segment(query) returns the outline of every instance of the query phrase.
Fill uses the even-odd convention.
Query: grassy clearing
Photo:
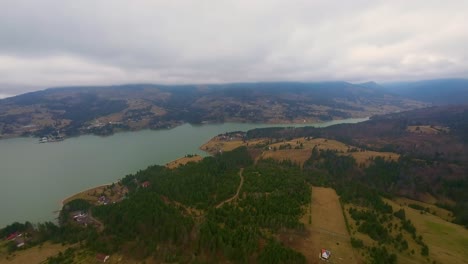
[[[82,264],[94,263],[98,264],[103,262],[98,261],[96,258],[97,253],[86,249],[76,249],[73,253],[72,257],[67,259],[73,261],[73,263]],[[123,254],[111,254],[109,258],[105,263],[112,264],[142,264],[140,263],[153,264],[160,263],[162,262],[154,259],[155,258],[150,257],[144,260],[144,261],[132,259],[131,257],[122,255]]]
[[[400,156],[399,154],[390,152],[383,152],[369,151],[345,144],[339,141],[321,138],[308,139],[302,138],[296,138],[291,140],[272,143],[267,139],[259,139],[244,141],[240,139],[226,140],[219,137],[215,137],[199,148],[212,154],[222,151],[229,151],[241,146],[255,147],[260,148],[262,152],[259,157],[261,159],[265,159],[270,158],[281,161],[284,160],[290,160],[294,163],[299,164],[301,167],[310,156],[313,148],[325,150],[335,150],[343,155],[350,155],[354,157],[357,163],[366,166],[370,164],[370,160],[378,156],[391,160],[397,160]]]
[[[399,197],[394,199],[395,202],[401,205],[411,207],[411,205],[417,205],[422,207],[427,208],[427,212],[437,216],[449,222],[453,221],[454,219],[452,212],[449,211],[445,209],[439,207],[433,204],[421,202],[407,198],[401,197]],[[433,202],[434,204],[437,200],[435,198]]]
[[[414,133],[425,134],[434,134],[447,133],[451,130],[447,127],[437,126],[424,125],[420,125],[422,126],[409,126],[407,127],[407,131]]]
[[[312,149],[283,149],[285,150],[269,151],[264,151],[260,157],[262,159],[266,159],[271,158],[275,160],[281,161],[286,160],[290,160],[294,163],[298,164],[301,166],[310,158],[312,151]]]
[[[449,222],[437,215],[440,214],[447,218],[447,211],[441,208],[437,208],[433,205],[427,204],[404,198],[397,198],[394,200],[382,199],[391,206],[394,212],[403,209],[408,220],[413,224],[416,229],[416,236],[421,237],[423,242],[429,247],[429,255],[424,257],[421,253],[421,247],[409,232],[402,230],[402,222],[396,217],[392,217],[384,222],[383,225],[388,231],[390,236],[394,238],[401,235],[408,245],[407,249],[403,249],[396,248],[390,244],[384,245],[397,255],[398,263],[467,263],[468,255],[468,230],[461,226]],[[348,220],[351,235],[355,238],[363,241],[364,245],[368,247],[377,247],[379,243],[371,239],[367,234],[359,233],[357,222],[350,216],[349,209],[351,207],[359,210],[366,209],[352,204],[347,204],[345,207],[345,214]],[[367,250],[359,250],[360,255],[365,259],[369,257]],[[410,205],[419,208],[414,210]]]
[[[40,263],[44,261],[49,257],[56,255],[61,251],[65,251],[67,248],[71,247],[70,245],[52,244],[48,242],[41,246],[37,246],[23,250],[17,251],[12,255],[8,256],[4,254],[0,255],[0,264],[14,264],[35,263]]]
[[[194,155],[192,156],[188,156],[177,159],[166,164],[166,167],[171,169],[176,168],[182,165],[184,165],[190,162],[198,162],[202,160],[204,158],[198,155]]]
[[[100,194],[104,192],[106,192],[105,191],[109,185],[110,184],[105,184],[107,185],[103,185],[91,188],[75,194],[66,198],[62,201],[62,205],[67,203],[73,200],[80,199],[86,200],[94,203],[98,201],[98,196],[94,195],[96,194]]]
[[[215,137],[201,146],[200,149],[207,152],[211,154],[216,154],[220,152],[230,151],[241,146],[254,146],[257,144],[265,144],[269,141],[268,140],[262,139],[260,139],[245,141],[239,139],[229,140],[224,140],[219,137]]]
[[[406,205],[401,206],[393,201],[385,200],[395,209],[403,208],[406,212],[406,217],[411,220],[416,228],[418,233],[422,235],[424,240],[429,245],[429,257],[437,263],[451,263],[456,264],[467,263],[468,255],[468,230],[465,228],[447,221],[436,215],[426,213],[426,214],[420,212],[422,211],[411,208]]]
[[[86,200],[94,204],[98,203],[98,200],[100,196],[104,195],[108,198],[109,202],[116,202],[121,200],[121,198],[129,191],[123,186],[118,185],[120,184],[115,184],[113,188],[111,184],[107,184],[96,187],[88,189],[68,197],[62,201],[62,204],[65,204],[73,200],[77,199],[81,199]]]
[[[432,222],[426,221],[426,225],[428,229],[429,229],[431,233],[448,234],[452,234],[456,231],[455,228],[446,225],[441,223]]]
[[[305,213],[301,220],[306,229],[305,235],[300,235],[288,233],[281,234],[281,240],[289,246],[305,255],[308,263],[324,263],[319,258],[319,253],[322,248],[326,248],[332,252],[331,263],[361,263],[359,259],[355,256],[354,251],[350,243],[350,237],[347,230],[341,207],[338,196],[334,190],[330,188],[316,187],[312,187],[312,204],[305,209]]]
[[[395,249],[392,245],[388,244],[383,245],[392,252],[390,253],[395,253],[397,256],[397,263],[427,263],[427,258],[420,255],[421,247],[414,240],[409,233],[399,230],[401,223],[398,218],[395,217],[391,220],[385,222],[384,226],[387,227],[387,225],[398,226],[398,228],[394,228],[390,229],[389,234],[390,236],[395,237],[400,233],[405,241],[406,240],[408,244],[408,249],[403,251],[399,251]],[[371,238],[369,235],[359,232],[357,222],[353,219],[349,213],[349,208],[352,208],[360,210],[365,210],[369,208],[357,206],[352,204],[347,204],[345,207],[345,214],[348,220],[350,231],[354,239],[362,240],[364,245],[368,247],[380,247],[379,243]],[[371,258],[368,249],[357,249],[362,260],[367,260]],[[398,210],[400,209],[395,207],[394,210]],[[426,240],[423,241],[427,242]]]
[[[320,138],[316,138],[308,140],[301,138],[296,138],[289,141],[280,142],[268,145],[269,148],[263,152],[262,157],[265,158],[273,158],[279,160],[289,159],[294,162],[302,165],[310,156],[312,149],[316,148],[320,150],[335,150],[343,155],[350,155],[355,158],[357,163],[366,166],[370,164],[370,160],[378,156],[391,160],[396,160],[399,158],[399,154],[390,152],[383,152],[369,151],[345,144],[335,140]]]

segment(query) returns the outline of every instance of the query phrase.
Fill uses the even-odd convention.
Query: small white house
[[[96,257],[97,260],[104,263],[108,260],[110,256],[109,255],[101,254],[97,254]]]
[[[331,254],[331,252],[330,251],[325,249],[321,249],[321,252],[320,257],[325,260],[328,260],[330,258]]]

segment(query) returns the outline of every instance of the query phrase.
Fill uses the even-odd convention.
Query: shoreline
[[[326,121],[320,121],[316,123],[308,124],[310,123],[281,123],[283,124],[276,123],[276,125],[286,125],[300,126],[302,125],[307,126],[320,125],[316,127],[322,127],[321,124],[328,123],[333,123],[329,125],[334,125],[333,122],[346,120],[350,120],[363,119],[357,122],[357,123],[369,120],[369,117],[365,117],[363,118],[355,118],[341,119]],[[108,182],[108,184],[104,184],[88,188],[81,191],[68,196],[60,201],[61,209],[65,203],[77,198],[81,195],[99,188],[106,187],[113,184]],[[171,165],[179,165],[184,163],[179,162],[187,159],[190,161],[191,158],[185,156],[171,161],[165,164],[166,167],[171,168]],[[202,148],[213,139],[214,138],[212,138],[197,148],[211,156],[214,154]],[[136,132],[129,129],[129,131],[120,131],[106,136],[111,136],[117,133],[121,133]],[[199,159],[203,159],[204,157],[200,155],[196,154],[192,158]],[[145,128],[147,129],[135,130],[137,131],[150,130],[154,130],[156,129]],[[188,123],[178,124],[178,126],[186,124],[195,125]],[[202,125],[209,125],[214,123],[210,123],[208,124],[199,124]],[[82,134],[85,135],[95,135],[93,134]],[[79,137],[83,135],[79,135],[75,137]],[[231,123],[229,122],[221,122],[224,123]],[[348,123],[347,121],[342,123]],[[163,129],[167,129],[169,128],[161,128]],[[236,121],[232,123],[237,123]],[[99,136],[98,134],[94,136]],[[171,129],[175,127],[171,127]]]
[[[58,211],[62,209],[65,204],[75,199],[77,199],[82,195],[104,187],[111,186],[114,182],[110,183],[109,183],[91,187],[80,191],[66,197],[60,201],[60,205],[61,207]],[[195,162],[204,158],[203,156],[196,154],[195,154],[191,157],[186,157],[188,156],[178,158],[169,162],[164,165],[165,166],[171,169],[174,168],[173,165],[180,165],[185,164],[184,160],[192,161],[196,161]],[[211,156],[211,154],[205,151],[207,153]]]
[[[197,162],[203,159],[204,157],[198,154],[191,154],[191,156],[186,156],[178,158],[167,163],[164,166],[170,169],[176,168],[181,165],[183,165],[189,162]],[[209,154],[208,152],[204,151],[205,152]]]
[[[112,183],[107,183],[109,184],[104,184],[97,186],[91,187],[75,193],[69,196],[68,196],[60,201],[61,208],[62,207],[63,207],[65,203],[70,201],[73,200],[72,198],[84,193],[95,190],[96,189],[106,187],[112,185]]]
[[[63,140],[58,141],[44,142],[47,143],[54,143],[64,141],[68,139],[75,138],[82,136],[87,136],[108,137],[120,133],[136,132],[148,130],[151,131],[166,130],[170,130],[183,125],[188,124],[193,126],[216,125],[228,123],[237,124],[269,125],[266,127],[288,127],[289,125],[293,127],[300,126],[311,126],[322,127],[321,124],[352,119],[364,119],[369,120],[373,115],[368,115],[363,117],[354,117],[337,119],[325,120],[317,120],[310,122],[308,122],[312,120],[305,122],[296,122],[289,120],[276,120],[274,121],[270,120],[263,122],[252,122],[235,120],[222,122],[214,122],[204,121],[200,123],[195,123],[183,122],[164,127],[155,128],[147,127],[136,129],[127,129],[115,131],[109,134],[81,133],[76,135],[68,136],[64,136]],[[25,138],[40,139],[40,136],[27,135],[17,134],[5,134],[0,135],[0,140],[5,140],[19,138]]]

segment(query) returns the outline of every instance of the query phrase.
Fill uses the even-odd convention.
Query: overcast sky
[[[234,0],[230,1],[178,0],[78,0],[0,0],[0,94],[30,89],[69,85],[116,84],[142,82],[173,84],[178,83],[205,83],[288,80],[302,81],[342,80],[351,82],[408,80],[459,77],[468,78],[468,0],[422,0],[384,1],[332,0],[314,1]]]

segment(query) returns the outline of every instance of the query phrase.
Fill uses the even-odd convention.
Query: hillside
[[[424,201],[440,204],[453,210],[456,216],[457,222],[468,226],[468,198],[466,190],[468,186],[468,106],[456,106],[434,107],[374,117],[369,121],[351,125],[345,124],[324,128],[307,128],[285,129],[277,128],[257,129],[249,131],[246,136],[248,139],[267,138],[279,140],[302,137],[320,137],[337,140],[368,151],[384,151],[397,153],[402,156],[394,165],[393,173],[388,182],[380,181],[381,177],[372,180],[372,187],[393,195],[401,195]],[[363,182],[368,178],[364,177]]]
[[[14,240],[0,243],[0,261],[5,257],[14,258],[11,254],[47,241],[67,243],[71,246],[66,252],[49,259],[49,263],[92,263],[97,252],[113,255],[113,263],[140,263],[144,261],[148,263],[199,263],[228,262],[243,263],[248,262],[269,263],[273,260],[290,263],[305,263],[304,256],[292,249],[283,245],[277,237],[280,231],[302,232],[304,225],[299,221],[303,214],[303,206],[310,202],[310,188],[303,184],[305,177],[298,167],[267,161],[262,162],[254,166],[246,148],[241,148],[213,157],[208,157],[196,163],[192,162],[172,169],[161,166],[152,166],[124,178],[116,184],[107,186],[101,195],[108,197],[108,192],[115,192],[123,186],[129,193],[115,203],[107,203],[97,200],[89,201],[78,199],[66,203],[60,214],[60,228],[50,223],[41,225],[36,230],[30,223],[10,225],[0,231],[1,238],[16,232],[22,233],[26,244],[24,248],[16,248]],[[117,261],[119,254],[125,262]],[[78,241],[81,247],[73,247]]]
[[[344,82],[329,82],[327,83],[241,83],[237,84],[166,86],[160,85],[129,85],[102,87],[74,87],[49,89],[0,100],[0,137],[8,137],[25,135],[44,136],[72,136],[82,134],[90,134],[107,135],[122,130],[154,129],[172,127],[185,122],[194,123],[227,122],[276,123],[300,123],[369,116],[423,107],[423,103],[382,92],[381,90]]]

